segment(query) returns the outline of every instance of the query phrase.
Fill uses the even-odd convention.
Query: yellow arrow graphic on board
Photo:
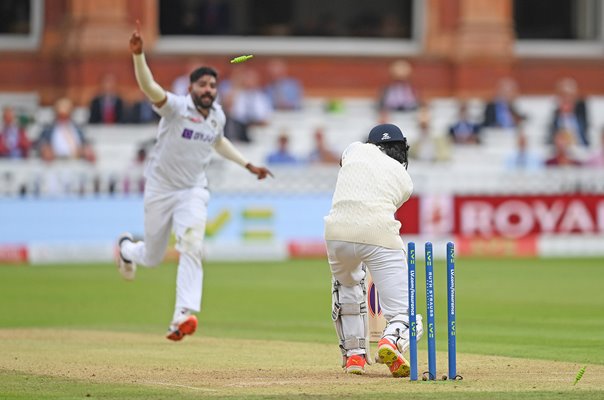
[[[211,237],[217,234],[230,219],[232,214],[227,209],[223,209],[214,219],[208,219],[206,226],[206,237]]]

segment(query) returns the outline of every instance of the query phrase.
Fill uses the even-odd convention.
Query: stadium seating
[[[511,172],[505,169],[504,160],[515,147],[514,132],[490,129],[483,132],[483,144],[476,146],[453,146],[451,161],[440,164],[412,162],[409,169],[414,179],[416,192],[435,193],[557,192],[570,189],[574,191],[604,190],[604,171],[585,169],[525,172]],[[153,139],[158,131],[155,124],[141,125],[85,125],[86,136],[91,140],[97,154],[95,166],[77,162],[61,162],[48,165],[36,159],[24,160],[0,160],[0,195],[14,196],[25,191],[29,193],[52,194],[51,187],[62,187],[70,193],[119,192],[124,190],[124,181],[141,179],[142,166],[135,163],[136,152],[141,143]],[[327,99],[313,98],[306,100],[302,111],[276,112],[269,126],[251,128],[252,143],[236,143],[242,152],[255,163],[263,164],[266,156],[275,146],[279,133],[285,130],[289,133],[291,152],[303,159],[312,150],[314,130],[318,127],[324,128],[326,142],[335,152],[340,153],[350,142],[364,139],[368,131],[379,119],[372,99],[343,99],[341,109],[335,113],[326,111]],[[328,192],[332,190],[338,170],[337,166],[271,166],[277,179],[260,188],[247,172],[217,157],[211,168],[211,188],[219,192],[286,192],[297,193]],[[528,116],[524,126],[532,150],[545,159],[549,151],[545,139],[554,98],[547,96],[522,97],[518,101],[518,108]],[[457,113],[458,101],[449,97],[429,101],[432,131],[436,134],[446,135],[448,125],[453,121]],[[600,146],[598,134],[604,122],[604,97],[590,97],[588,101],[591,122],[590,135],[594,148]],[[393,123],[398,124],[412,142],[418,135],[415,113],[395,113],[390,116]],[[35,139],[44,123],[52,120],[52,108],[40,108],[36,115],[35,122],[29,129],[30,136]],[[479,100],[470,100],[470,115],[479,121],[484,104]],[[73,118],[83,125],[87,118],[86,109],[77,109]],[[23,101],[35,104],[36,99],[28,98]]]

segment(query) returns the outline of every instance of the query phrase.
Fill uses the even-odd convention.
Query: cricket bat
[[[367,268],[365,280],[367,291],[367,298],[366,300],[368,312],[368,320],[369,338],[371,342],[378,342],[386,325],[386,321],[383,315],[379,301],[379,296],[368,269]]]

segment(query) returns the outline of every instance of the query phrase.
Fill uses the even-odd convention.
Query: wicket
[[[448,242],[446,248],[447,278],[448,352],[448,380],[463,379],[456,372],[456,318],[455,295],[455,263],[454,246],[453,242]],[[436,349],[435,310],[434,295],[435,291],[434,283],[433,248],[431,241],[425,244],[425,257],[427,322],[428,366],[428,380],[436,380]],[[410,380],[415,382],[418,378],[417,351],[416,299],[416,260],[415,243],[408,242],[408,277],[409,323]]]

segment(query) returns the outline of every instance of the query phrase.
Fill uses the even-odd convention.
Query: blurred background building
[[[511,76],[522,89],[523,94],[549,94],[559,77],[573,75],[586,94],[604,92],[602,72],[604,50],[601,0],[534,0],[529,2],[518,0],[377,0],[370,3],[359,0],[336,0],[327,2],[315,0],[161,0],[139,1],[115,0],[29,0],[19,1],[3,0],[0,24],[0,84],[4,91],[36,91],[44,104],[51,104],[58,96],[67,95],[80,105],[88,102],[108,69],[114,72],[127,98],[135,96],[136,89],[131,71],[126,39],[133,28],[136,18],[142,21],[148,55],[158,82],[168,85],[192,56],[202,55],[204,61],[219,68],[224,75],[230,73],[227,61],[235,55],[251,53],[257,55],[256,66],[263,67],[274,54],[287,60],[290,73],[302,81],[308,95],[376,96],[376,89],[386,84],[388,66],[395,58],[406,57],[413,66],[413,79],[425,96],[489,96],[498,78]]]
[[[0,106],[5,110],[0,147],[0,260],[25,253],[28,260],[66,254],[88,242],[101,260],[111,252],[113,237],[128,225],[143,231],[137,209],[141,208],[142,170],[156,133],[157,117],[136,86],[127,42],[138,18],[141,22],[147,58],[156,80],[166,89],[186,91],[186,76],[199,63],[215,67],[220,75],[220,99],[237,131],[227,132],[253,161],[262,162],[277,149],[278,138],[287,132],[287,151],[296,162],[274,166],[277,178],[259,187],[244,172],[217,158],[212,168],[210,217],[216,222],[208,233],[207,256],[219,258],[237,246],[248,250],[237,253],[262,257],[322,255],[322,216],[327,212],[338,168],[334,159],[352,141],[364,139],[371,126],[384,121],[399,124],[412,143],[413,157],[410,167],[416,194],[401,211],[402,235],[439,240],[456,239],[465,254],[534,255],[594,254],[604,256],[604,28],[603,0],[333,0],[328,2],[315,0],[0,0]],[[44,157],[42,149],[58,125],[76,132],[77,157]],[[66,98],[75,106],[65,118],[58,118],[54,104]],[[262,100],[262,107],[239,107],[245,94]],[[231,66],[229,59],[246,53],[256,56],[245,64]]]

